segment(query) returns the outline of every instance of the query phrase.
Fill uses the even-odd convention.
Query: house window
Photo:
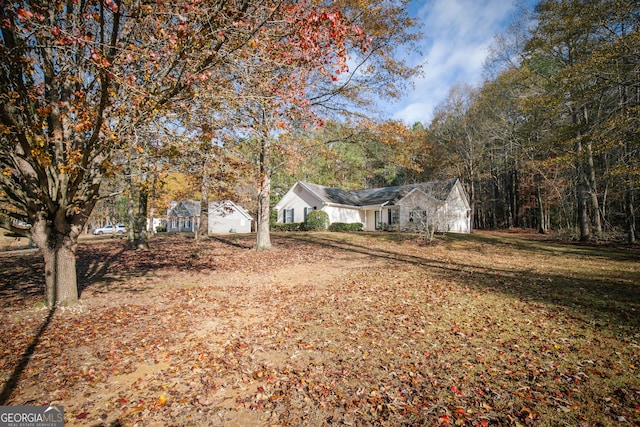
[[[191,229],[191,221],[190,219],[186,219],[185,222],[185,228],[187,229]]]
[[[178,222],[176,218],[172,218],[171,221],[171,229],[176,229],[178,226]]]
[[[399,209],[389,209],[388,221],[389,225],[392,225],[399,224]]]
[[[419,223],[427,218],[427,213],[425,210],[415,209],[409,212],[409,222],[414,222]]]
[[[375,225],[375,229],[378,230],[382,229],[381,212],[382,211],[375,211],[375,219],[374,217]]]
[[[294,221],[294,209],[284,209],[284,213],[283,220],[284,223],[293,223]]]

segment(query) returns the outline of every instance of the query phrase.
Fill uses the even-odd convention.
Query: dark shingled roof
[[[177,217],[183,217],[187,218],[201,215],[200,214],[200,202],[198,201],[185,200],[180,202],[172,209],[170,211],[168,216]]]
[[[326,202],[331,203],[352,206],[373,206],[385,204],[389,206],[397,203],[414,189],[419,189],[428,195],[436,199],[444,201],[448,196],[456,183],[457,178],[447,180],[390,187],[349,191],[303,182],[299,183],[307,188]]]

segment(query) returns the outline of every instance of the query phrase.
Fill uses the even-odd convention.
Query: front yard
[[[115,426],[249,426],[351,425],[576,426],[636,425],[640,423],[640,251],[636,248],[565,245],[530,236],[485,233],[440,236],[430,245],[407,235],[392,233],[291,233],[273,235],[274,251],[252,251],[253,236],[220,237],[201,244],[180,236],[155,238],[150,252],[129,251],[121,238],[81,243],[78,268],[82,291],[80,305],[51,312],[42,306],[42,264],[38,253],[0,254],[0,313],[3,344],[0,350],[0,388],[3,405],[63,405],[66,425]]]

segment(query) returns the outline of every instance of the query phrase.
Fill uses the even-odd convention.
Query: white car
[[[93,232],[94,235],[111,234],[123,234],[127,231],[126,230],[125,226],[121,224],[117,224],[114,229],[114,225],[107,225],[103,227],[94,229]]]

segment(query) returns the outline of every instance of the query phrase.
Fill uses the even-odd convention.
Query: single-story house
[[[170,207],[167,211],[167,232],[194,232],[199,223],[200,210],[201,206],[199,201],[189,200],[183,200],[185,201],[172,202]]]
[[[292,187],[273,208],[277,211],[278,222],[304,222],[309,212],[317,209],[327,212],[330,223],[338,222],[345,223],[362,223],[364,231],[385,230],[415,231],[428,224],[438,232],[456,232],[467,233],[471,232],[471,212],[467,195],[459,179],[446,180],[390,187],[349,191],[298,181]]]
[[[209,203],[208,222],[208,233],[250,233],[253,218],[246,209],[228,200],[226,201]],[[200,221],[200,217],[201,205],[200,201],[187,200],[174,203],[167,212],[167,232],[194,232],[199,225]]]

